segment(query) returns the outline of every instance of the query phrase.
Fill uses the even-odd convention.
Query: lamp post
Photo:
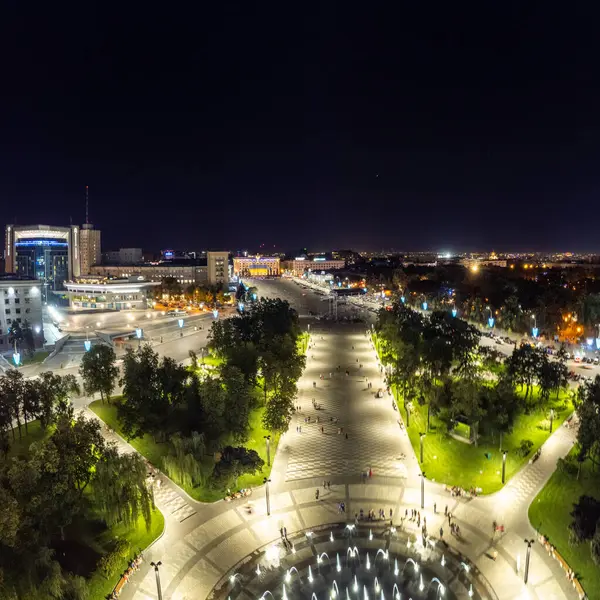
[[[407,417],[406,422],[406,427],[408,428],[410,425],[410,402],[406,404],[406,413]]]
[[[156,584],[157,586],[158,600],[162,600],[162,592],[160,580],[159,569],[163,562],[159,561],[157,563],[153,562],[149,563],[154,567],[155,572]]]
[[[503,451],[502,464],[502,484],[506,483],[505,482],[505,473],[506,463],[507,451],[505,450]]]
[[[424,510],[424,499],[425,483],[424,485],[425,479],[425,472],[421,472],[420,474],[421,480],[421,509]]]
[[[531,318],[533,320],[532,335],[533,338],[537,338],[538,336],[539,331],[537,326],[537,322],[536,315],[532,313]]]
[[[178,318],[178,325],[180,329],[180,337],[183,337],[183,332],[182,330],[184,325],[184,321],[181,317],[179,320]]]
[[[550,434],[552,433],[553,429],[554,410],[554,409],[551,408],[550,411]]]
[[[426,434],[422,432],[421,434],[420,432],[420,463],[423,464],[424,456],[423,458],[424,443],[424,439],[426,436]]]
[[[141,347],[141,340],[143,336],[143,332],[142,328],[136,328],[136,336],[138,340],[138,348]]]
[[[200,349],[201,353],[201,361],[203,365],[204,363],[205,347],[204,349],[204,347]]]
[[[531,547],[534,542],[533,538],[529,540],[525,538],[524,542],[527,544],[527,548],[525,564],[524,579],[524,583],[527,584],[528,580],[529,570]]]
[[[266,446],[267,465],[271,467],[270,454],[270,441],[271,437],[270,435],[267,435],[263,436],[265,440]]]
[[[266,507],[267,511],[267,516],[270,516],[270,501],[269,484],[271,480],[267,478],[264,478],[265,490]]]

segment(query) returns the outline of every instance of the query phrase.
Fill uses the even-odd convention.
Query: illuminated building
[[[9,341],[10,330],[16,322],[22,327],[27,323],[31,329],[36,349],[44,344],[42,313],[42,296],[40,282],[32,279],[20,277],[10,274],[0,275],[0,351],[4,352],[13,348]]]
[[[280,257],[258,256],[249,256],[247,257],[235,257],[233,260],[233,270],[234,276],[241,277],[254,277],[279,276],[280,272]]]
[[[281,263],[281,268],[284,273],[288,273],[295,276],[301,276],[308,271],[328,271],[341,269],[345,268],[346,264],[344,260],[328,259],[321,257],[315,257],[311,259],[298,257],[293,260],[286,260]]]
[[[79,231],[80,241],[80,274],[87,274],[91,273],[91,267],[101,263],[101,232],[94,229],[91,223],[84,223]]]
[[[35,225],[23,226],[7,225],[5,241],[5,271],[15,273],[21,277],[38,279],[42,286],[43,299],[47,301],[49,291],[59,291],[63,289],[64,282],[82,274],[81,231],[79,226],[59,227],[44,225]],[[86,254],[84,263],[89,270],[90,252],[96,253],[95,247],[99,244],[99,233],[92,230],[93,236],[86,236]],[[93,239],[93,244],[88,244]]]
[[[161,284],[158,282],[150,282],[139,276],[133,276],[126,279],[110,279],[103,277],[83,276],[74,281],[65,283],[71,309],[76,310],[145,310],[151,307],[153,289]]]
[[[225,251],[207,251],[207,260],[208,282],[211,285],[218,285],[222,287],[228,286],[229,282],[229,253]]]

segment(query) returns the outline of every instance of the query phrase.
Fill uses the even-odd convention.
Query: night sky
[[[84,185],[90,185],[91,219],[103,232],[103,248],[255,248],[262,243],[280,249],[339,247],[456,250],[485,249],[600,250],[600,83],[600,36],[593,2],[545,2],[439,2],[355,3],[173,2],[141,4],[78,2],[63,10],[60,3],[10,3],[18,8],[4,6],[0,36],[2,84],[0,91],[0,222],[64,224],[84,222]]]

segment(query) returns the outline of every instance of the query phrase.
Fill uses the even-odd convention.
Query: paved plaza
[[[529,599],[568,600],[577,597],[556,562],[536,543],[533,548],[528,586],[523,583],[525,549],[524,539],[537,537],[527,518],[528,506],[555,469],[557,458],[566,455],[575,441],[575,430],[560,427],[545,444],[540,459],[517,474],[503,490],[493,495],[469,500],[450,496],[441,485],[427,481],[425,488],[425,509],[421,511],[420,469],[404,430],[400,427],[391,397],[375,398],[377,390],[384,387],[376,355],[363,325],[312,322],[306,370],[299,382],[298,410],[287,433],[282,436],[273,465],[270,499],[272,515],[266,516],[265,489],[255,489],[252,498],[254,509],[250,515],[244,508],[244,501],[199,504],[164,477],[155,497],[166,519],[165,534],[146,552],[143,567],[134,575],[120,596],[128,600],[157,599],[155,576],[149,561],[161,561],[160,575],[164,600],[204,600],[216,584],[257,549],[279,541],[281,526],[293,533],[331,523],[354,522],[355,513],[384,510],[388,524],[391,511],[394,526],[403,532],[419,533],[418,523],[405,517],[413,508],[426,518],[429,534],[438,539],[442,527],[444,541],[474,563],[492,585],[499,600]],[[452,535],[444,512],[447,506],[460,530],[460,537]],[[492,536],[492,521],[504,524],[504,534]],[[124,442],[118,441],[124,450],[132,451]],[[374,476],[362,479],[370,468]],[[343,501],[346,513],[339,512]],[[313,397],[320,410],[313,408]],[[324,489],[323,481],[332,483]]]

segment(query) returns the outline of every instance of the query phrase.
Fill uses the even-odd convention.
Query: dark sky
[[[261,243],[280,248],[331,247],[426,249],[551,249],[600,250],[600,82],[600,39],[594,2],[429,2],[361,3],[218,2],[178,3],[73,3],[67,11],[58,3],[13,3],[3,11],[0,38],[2,61],[0,93],[0,222],[65,224],[84,221],[84,185],[91,186],[91,219],[103,232],[103,247],[140,246],[147,248],[257,247]]]

